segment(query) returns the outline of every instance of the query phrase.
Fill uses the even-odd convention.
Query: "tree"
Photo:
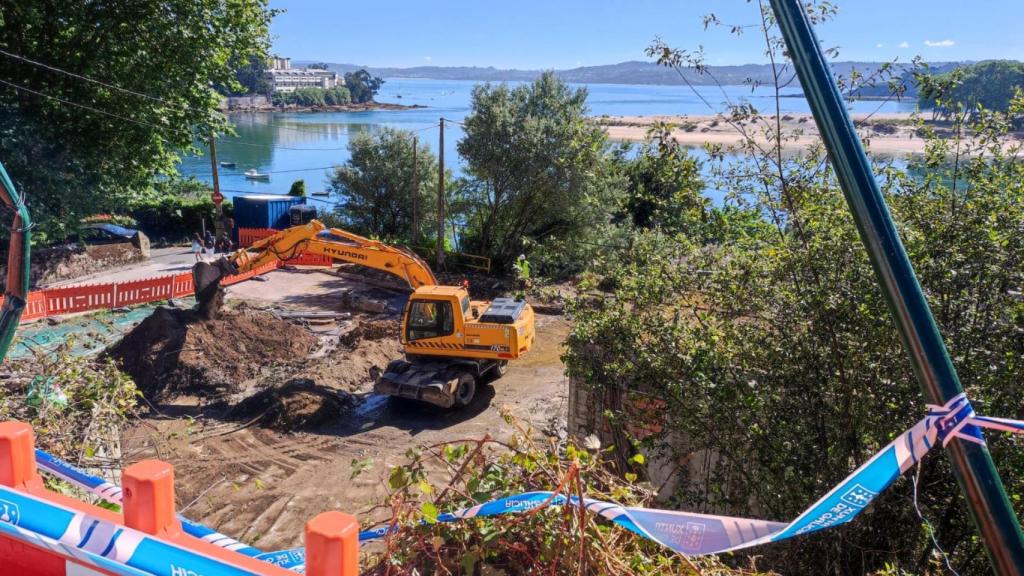
[[[304,180],[300,179],[293,182],[288,192],[288,196],[297,197],[302,197],[306,196],[306,188]]]
[[[436,210],[437,160],[427,146],[421,144],[416,151],[416,168],[413,172],[413,133],[385,127],[377,133],[359,132],[349,142],[350,158],[345,165],[338,167],[330,178],[329,190],[340,199],[337,211],[345,226],[355,232],[373,237],[410,243],[414,240],[413,227],[413,199],[415,194],[420,238],[431,236]]]
[[[324,63],[320,62],[322,63],[313,63],[308,65],[308,69],[328,70],[329,68],[328,64]]]
[[[843,196],[819,145],[784,155],[782,145],[798,136],[739,106],[723,116],[742,134],[739,160],[710,145],[705,177],[725,195],[728,208],[717,216],[703,209],[713,232],[705,238],[666,234],[662,229],[640,230],[627,244],[596,259],[584,275],[583,293],[569,309],[575,322],[563,357],[573,381],[593,389],[595,399],[611,398],[605,420],[619,436],[616,446],[629,451],[639,445],[674,464],[696,455],[705,465],[682,467],[671,502],[677,507],[720,514],[790,520],[925,413],[920,390]],[[1019,387],[1024,311],[1017,291],[1024,262],[1024,168],[1017,160],[1023,146],[1006,138],[1012,117],[1024,109],[1024,100],[1014,100],[1005,114],[982,111],[954,142],[928,134],[926,154],[905,168],[889,165],[879,174],[883,192],[957,369],[977,409],[1020,419],[1024,409]],[[943,556],[962,574],[984,574],[990,570],[947,460],[936,452],[884,493],[853,524],[756,551],[768,569],[797,574],[929,573],[941,569]],[[1017,513],[1024,511],[1024,456],[1019,443],[990,434],[987,440]],[[766,5],[763,31],[778,88],[793,76]],[[659,62],[677,68],[692,54],[656,46]],[[623,398],[656,399],[655,410],[632,410]],[[630,437],[629,430],[654,431],[641,438]]]
[[[647,138],[633,158],[624,161],[624,172],[627,180],[628,192],[625,202],[625,210],[634,225],[641,228],[663,227],[669,230],[695,232],[693,217],[698,215],[709,201],[701,194],[704,184],[700,176],[700,165],[672,135],[672,125],[658,123],[649,130]]]
[[[993,60],[962,67],[946,73],[934,76],[926,75],[917,75],[920,83],[919,94],[919,104],[923,107],[938,107],[944,116],[956,111],[962,111],[975,115],[981,109],[1002,112],[1007,112],[1017,90],[1024,89],[1024,63],[1004,60]]]
[[[260,55],[250,55],[245,64],[239,67],[236,72],[236,78],[238,85],[240,85],[239,89],[231,90],[222,89],[221,92],[225,92],[233,95],[244,95],[257,94],[267,96],[271,95],[271,88],[270,83],[267,77],[267,63],[265,58]]]
[[[211,132],[229,132],[227,120],[218,112],[219,96],[210,86],[239,87],[232,63],[248,61],[250,57],[265,57],[269,42],[268,27],[273,14],[263,0],[209,0],[141,0],[128,3],[57,0],[50,2],[22,2],[0,8],[0,49],[108,84],[154,97],[146,98],[50,70],[13,57],[0,56],[0,79],[10,84],[0,85],[0,158],[28,203],[42,240],[68,237],[82,216],[121,209],[132,196],[151,187],[155,177],[173,175],[182,152],[195,151],[194,141],[206,139]]]
[[[365,103],[372,102],[376,94],[385,81],[381,78],[372,76],[365,69],[361,69],[355,72],[349,72],[344,75],[345,85],[350,92],[352,101],[356,103]]]
[[[607,223],[619,182],[612,181],[606,155],[608,147],[604,130],[587,122],[586,89],[572,89],[548,71],[532,83],[512,88],[506,85],[479,85],[473,89],[470,112],[465,121],[465,137],[458,142],[458,152],[466,161],[468,205],[466,243],[473,252],[489,256],[504,267],[530,244],[565,238],[584,240],[597,227]]]

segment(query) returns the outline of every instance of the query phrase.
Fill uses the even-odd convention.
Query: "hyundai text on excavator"
[[[405,359],[392,361],[382,373],[373,374],[375,393],[413,399],[447,408],[467,406],[472,400],[478,383],[504,375],[509,361],[517,359],[532,347],[535,336],[533,309],[523,300],[500,298],[490,302],[472,300],[463,286],[440,286],[428,265],[411,251],[333,228],[329,229],[321,222],[314,220],[307,224],[286,229],[211,263],[199,262],[193,269],[194,284],[200,311],[209,316],[215,315],[224,296],[219,281],[226,275],[242,273],[276,260],[285,261],[302,253],[317,254],[391,273],[403,279],[413,290],[404,308],[399,339],[404,347]]]

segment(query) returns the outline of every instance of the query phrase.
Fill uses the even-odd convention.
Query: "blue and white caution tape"
[[[37,449],[35,454],[38,467],[49,474],[62,479],[107,501],[114,504],[122,505],[122,492],[121,488],[103,479],[86,473],[62,460],[43,451]],[[254,548],[179,515],[178,518],[181,522],[185,533],[220,547],[252,557],[256,557],[264,553],[261,550]]]
[[[953,437],[984,444],[981,428],[1024,434],[1024,421],[977,416],[963,393],[943,406],[930,406],[927,416],[893,441],[790,523],[631,507],[590,499],[582,501],[588,510],[620,526],[678,552],[689,555],[715,554],[778,541],[847,523],[854,518],[900,475],[910,469],[934,446],[948,443]],[[0,521],[0,530],[24,540],[34,538],[47,547],[65,549],[102,568],[132,576],[139,570],[155,574],[174,574],[173,569],[185,562],[202,569],[205,576],[228,576],[244,573],[221,562],[157,540],[134,531],[71,511],[55,513],[41,508],[60,508],[0,486],[0,504],[14,504],[13,522],[5,506]],[[579,499],[540,491],[506,497],[438,516],[438,522],[454,522],[462,519],[528,512],[543,506],[578,505]],[[302,572],[306,551],[297,549],[263,553],[202,526],[182,520],[187,533],[282,567]],[[41,468],[108,500],[120,502],[120,488],[85,473],[40,451],[36,460]],[[397,529],[387,525],[359,533],[360,542],[380,538]],[[108,564],[125,565],[125,571],[111,570]]]
[[[156,538],[116,523],[51,502],[4,486],[0,486],[0,532],[17,539],[50,550],[59,555],[120,575],[180,576],[184,574],[200,574],[204,576],[251,576],[253,572],[234,565],[227,561]]]
[[[954,436],[972,442],[985,443],[980,428],[1024,434],[1024,421],[977,416],[965,395],[961,394],[943,406],[930,405],[927,416],[884,448],[790,523],[623,506],[590,499],[583,499],[587,510],[644,537],[686,555],[702,555],[722,553],[778,541],[844,524],[852,520],[899,476],[911,468],[936,444],[947,444]],[[438,522],[451,522],[467,518],[526,512],[541,506],[550,499],[550,505],[578,504],[578,499],[545,492],[530,492],[496,500],[440,516]],[[296,549],[275,553],[267,553],[257,557],[288,568],[301,567],[303,560],[303,549]],[[383,537],[389,532],[389,525],[360,533],[360,541]]]

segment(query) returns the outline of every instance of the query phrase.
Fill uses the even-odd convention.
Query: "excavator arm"
[[[306,224],[289,228],[254,243],[250,247],[241,249],[213,263],[198,262],[193,270],[195,293],[201,309],[208,309],[217,292],[220,280],[226,275],[243,273],[273,261],[286,261],[304,252],[314,254],[328,256],[334,259],[358,264],[393,274],[401,278],[413,289],[428,285],[436,285],[437,281],[429,267],[422,259],[410,251],[373,240],[336,228],[328,228],[319,220],[313,220]]]

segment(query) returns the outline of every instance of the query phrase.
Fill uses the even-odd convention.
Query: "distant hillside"
[[[594,84],[636,84],[677,85],[686,83],[675,71],[646,61],[628,61],[616,64],[581,67],[556,71],[557,75],[568,82]],[[540,70],[499,69],[492,67],[453,67],[427,66],[400,68],[367,67],[341,63],[327,63],[329,69],[343,73],[365,68],[374,75],[385,77],[417,78],[446,80],[491,81],[528,81],[540,74]],[[736,85],[751,81],[765,83],[772,81],[771,68],[768,64],[747,64],[731,66],[710,66],[710,72],[718,82],[728,85]],[[855,68],[864,76],[876,72],[882,63],[845,61],[833,63],[833,69],[838,74],[848,78]],[[685,71],[686,80],[698,85],[707,85],[716,82],[708,75],[701,75],[691,71]],[[958,63],[932,63],[932,67],[945,71]],[[295,62],[300,66],[312,62]],[[910,66],[905,64],[899,68]]]

